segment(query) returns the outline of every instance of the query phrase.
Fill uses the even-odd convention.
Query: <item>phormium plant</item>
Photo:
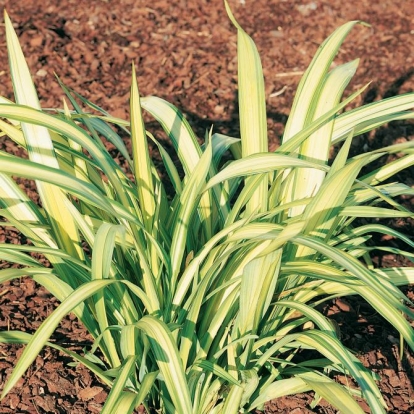
[[[380,223],[356,225],[357,217],[413,217],[413,213],[398,203],[398,195],[414,195],[412,188],[388,179],[414,164],[414,144],[408,141],[351,157],[348,152],[353,138],[393,120],[413,118],[414,94],[401,95],[347,111],[343,110],[365,87],[344,100],[341,95],[357,69],[358,59],[329,69],[344,38],[358,22],[350,22],[337,29],[320,47],[300,83],[279,149],[268,152],[264,83],[260,59],[252,39],[241,29],[226,3],[227,12],[238,33],[238,82],[241,139],[208,132],[202,146],[178,108],[157,97],[140,98],[133,69],[129,122],[114,117],[61,84],[73,109],[42,110],[11,21],[5,14],[8,53],[16,103],[0,98],[1,132],[27,151],[28,160],[2,152],[0,156],[0,197],[2,225],[14,226],[32,242],[30,246],[0,244],[0,258],[22,266],[0,271],[0,282],[30,275],[62,302],[33,335],[15,331],[0,331],[0,342],[27,344],[3,390],[2,398],[9,392],[45,345],[61,350],[89,368],[111,389],[102,413],[129,413],[141,403],[149,413],[240,413],[263,408],[266,401],[285,395],[312,390],[343,413],[363,413],[354,397],[363,397],[376,414],[387,411],[374,376],[341,342],[337,329],[317,308],[323,302],[343,295],[359,295],[400,332],[405,343],[414,350],[414,331],[408,320],[414,316],[408,299],[397,287],[414,282],[414,268],[376,268],[370,260],[368,240],[375,233],[390,234],[413,248],[412,239]],[[81,356],[48,341],[60,320],[73,311],[94,338],[93,348]],[[185,173],[181,178],[167,151],[145,128],[141,110],[147,111],[160,123],[173,144]],[[147,150],[149,137],[158,147],[175,194],[169,198]],[[31,201],[12,179],[12,175],[35,178],[42,206]],[[113,143],[129,164],[126,172],[109,156],[101,137]],[[360,171],[383,155],[400,153],[396,160],[365,175]],[[354,379],[359,387],[340,385],[331,378],[337,372]],[[132,138],[132,155],[127,150],[114,124]],[[48,269],[27,253],[42,253],[53,266]],[[304,350],[316,350],[320,357],[297,360],[296,355]],[[343,143],[332,164],[328,164],[330,146]],[[235,158],[222,166],[221,157],[229,148]],[[412,259],[413,254],[396,248],[395,252]],[[94,355],[99,347],[103,358]]]

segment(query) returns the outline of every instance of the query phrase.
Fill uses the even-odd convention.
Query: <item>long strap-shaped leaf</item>
[[[62,347],[53,342],[46,342],[45,345],[55,349],[81,363],[86,367],[92,371],[97,377],[108,386],[112,386],[113,382],[112,378],[107,377],[105,372],[98,366],[84,357],[64,347]],[[21,344],[25,344],[29,343],[33,335],[25,332],[17,331],[2,331],[0,334],[0,343]]]
[[[307,374],[304,374],[300,376],[310,387],[322,397],[336,408],[340,410],[341,413],[346,414],[363,414],[364,412],[358,404],[346,390],[344,387],[330,379],[314,373]]]
[[[337,359],[350,373],[357,381],[361,388],[364,396],[368,402],[371,408],[373,413],[385,413],[385,409],[386,405],[378,388],[368,370],[364,368],[358,359],[349,352],[343,346],[338,340],[323,332],[316,330],[313,330],[306,332],[297,340],[316,349],[324,355],[333,360]],[[346,414],[350,414],[349,410]]]
[[[81,258],[83,257],[83,251],[80,244],[78,231],[75,222],[71,216],[67,211],[67,206],[68,201],[65,195],[60,188],[43,182],[38,181],[36,184],[45,210],[50,219],[54,234],[59,243],[59,245],[74,256]],[[17,103],[40,109],[40,104],[26,63],[15,32],[11,22],[5,11],[5,19],[7,43],[12,80],[15,96]],[[27,148],[30,159],[38,163],[52,167],[59,168],[54,149],[48,130],[44,127],[32,124],[22,123],[21,125],[24,136],[27,143]]]
[[[152,223],[154,219],[155,209],[155,201],[153,181],[151,170],[151,161],[149,156],[148,147],[144,123],[141,111],[139,92],[134,65],[132,71],[132,77],[130,105],[131,107],[131,133],[134,171],[137,182],[136,183],[140,205],[143,214],[144,224],[147,231],[152,232]]]
[[[132,77],[130,102],[131,124],[131,136],[133,165],[139,202],[143,217],[144,228],[156,238],[157,227],[156,222],[156,208],[154,184],[152,171],[155,169],[149,155],[147,138],[142,113],[138,86],[134,64],[132,70]],[[148,249],[150,252],[153,275],[159,273],[159,261],[154,247],[149,243]]]
[[[254,154],[268,151],[266,109],[264,83],[263,73],[259,54],[255,45],[252,39],[240,26],[232,13],[227,1],[225,1],[226,10],[232,22],[237,29],[238,75],[239,109],[242,152],[243,157]],[[247,216],[257,209],[261,212],[266,210],[268,201],[267,192],[267,176],[264,176],[258,185],[256,190],[245,207]],[[247,183],[251,178],[246,178]]]
[[[324,171],[328,171],[328,167],[323,165],[303,160],[287,155],[283,155],[276,153],[268,153],[264,154],[260,153],[234,161],[209,180],[203,191],[205,191],[223,181],[242,176],[247,176],[272,172],[279,169],[291,168],[316,168]]]
[[[73,194],[98,207],[113,213],[115,212],[109,199],[103,197],[101,193],[97,191],[96,187],[87,182],[78,179],[63,172],[62,170],[40,165],[31,161],[12,156],[8,156],[0,155],[0,172],[10,175],[33,177],[37,180],[46,182],[58,186],[68,192],[72,192]]]
[[[290,115],[285,128],[283,143],[287,142],[296,134],[308,126],[311,122],[330,110],[339,102],[343,90],[356,68],[351,69],[350,74],[345,70],[334,70],[331,76],[327,76],[329,68],[340,46],[347,35],[358,21],[351,21],[340,27],[322,43],[301,80],[297,90]],[[296,199],[302,199],[314,191],[323,178],[319,172],[310,175],[308,183],[309,171],[300,173],[296,172],[286,189],[283,198],[286,203]],[[320,150],[323,158],[327,158],[328,152],[325,147],[330,147],[332,127],[331,122],[324,126],[324,130],[308,138],[301,146],[298,153],[299,157],[313,157]],[[290,211],[291,217],[299,214],[304,208],[295,208]],[[326,142],[317,143],[321,139]]]
[[[116,282],[113,280],[95,280],[83,285],[67,297],[58,307],[42,324],[37,330],[23,352],[3,389],[0,399],[2,399],[15,385],[19,379],[34,360],[62,319],[66,315],[70,312],[86,299],[94,294],[101,289],[110,284]]]
[[[191,400],[185,374],[175,341],[167,325],[155,317],[149,315],[144,317],[138,322],[136,326],[145,332],[150,342],[151,350],[155,357],[156,361],[177,413],[190,414],[192,410]]]
[[[315,98],[318,98],[322,82],[328,72],[329,68],[343,41],[350,31],[358,22],[352,21],[343,25],[332,33],[320,46],[311,63],[302,78],[299,84],[292,107],[292,109],[284,131],[283,142],[285,142],[298,132],[312,120],[315,107]]]
[[[346,87],[354,74],[358,65],[358,61],[354,61],[339,66],[332,70],[326,77],[323,82],[320,97],[314,104],[314,119],[317,119],[338,104]],[[331,146],[331,136],[333,128],[334,116],[332,120],[324,125],[303,142],[300,148],[300,157],[326,165],[329,157],[329,150]],[[325,176],[324,171],[313,169],[301,169],[294,171],[293,190],[293,200],[301,199],[314,195],[319,189]],[[295,216],[303,212],[304,206],[291,209],[291,215]]]
[[[355,136],[371,130],[394,119],[408,119],[414,117],[414,112],[408,110],[414,108],[414,93],[408,93],[378,101],[347,111],[341,114],[335,119],[332,140],[332,144],[335,144],[346,137],[347,132],[355,127]]]

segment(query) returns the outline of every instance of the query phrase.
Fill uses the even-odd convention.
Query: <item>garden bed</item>
[[[141,95],[157,95],[170,101],[182,110],[199,137],[213,124],[214,131],[238,136],[236,35],[220,0],[199,2],[154,0],[150,2],[131,0],[90,1],[79,7],[79,1],[23,0],[6,2],[5,6],[13,21],[36,84],[43,108],[61,106],[62,92],[54,78],[54,72],[67,85],[118,117],[128,118],[129,93],[132,61],[136,63]],[[258,46],[265,74],[270,147],[277,148],[298,82],[320,43],[339,25],[350,20],[360,19],[370,23],[371,27],[356,27],[341,49],[337,60],[338,64],[361,56],[360,66],[351,86],[353,91],[369,81],[374,81],[357,104],[365,103],[414,90],[414,33],[411,7],[405,0],[388,0],[378,4],[363,0],[357,6],[339,1],[284,1],[247,0],[230,2],[239,21]],[[339,324],[344,343],[357,353],[364,365],[379,373],[382,379],[380,387],[392,413],[414,413],[414,358],[408,349],[400,362],[398,333],[360,299],[336,299],[323,310]],[[16,388],[0,404],[0,413],[59,413],[84,414],[100,412],[108,390],[83,367],[67,366],[72,361],[55,351],[46,347]],[[0,329],[18,329],[32,333],[57,305],[57,301],[28,278],[0,285]],[[352,151],[356,152],[414,138],[413,122],[393,122],[377,132],[358,139]],[[269,403],[267,413],[335,413],[333,409],[322,403],[311,412],[312,395],[299,395]],[[53,340],[79,351],[90,344],[90,338],[74,317],[68,316],[53,335]],[[21,347],[0,345],[0,389],[21,352]],[[5,41],[0,40],[0,95],[12,98]],[[11,228],[0,228],[0,242],[25,243],[25,239]],[[388,255],[374,259],[394,265],[408,264],[399,257]],[[20,179],[20,183],[32,198],[37,198],[33,181]],[[412,234],[412,222],[396,221],[393,225],[408,234]],[[14,145],[0,137],[0,149],[12,152],[19,151]],[[413,170],[398,179],[413,186]],[[162,137],[162,132],[150,122],[155,136]],[[406,290],[407,296],[414,301],[414,290]],[[0,38],[4,40],[4,29],[0,26]],[[393,244],[386,237],[378,242]],[[404,201],[412,209],[413,199]]]

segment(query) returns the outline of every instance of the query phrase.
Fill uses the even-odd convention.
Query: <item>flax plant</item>
[[[387,408],[376,383],[377,378],[342,344],[338,328],[321,311],[322,303],[340,296],[359,295],[400,332],[403,343],[414,350],[414,333],[409,321],[414,315],[412,304],[398,287],[414,282],[414,267],[378,268],[369,259],[374,246],[368,242],[374,233],[392,235],[408,248],[386,248],[412,260],[412,239],[378,222],[357,225],[359,217],[373,218],[414,217],[399,201],[398,196],[414,196],[413,189],[392,179],[398,172],[414,165],[414,143],[400,143],[354,156],[348,154],[353,138],[391,121],[413,119],[414,94],[401,95],[345,111],[346,106],[366,88],[361,88],[344,100],[343,93],[358,67],[358,60],[331,68],[335,54],[357,21],[342,25],[321,45],[299,85],[280,148],[268,152],[264,84],[261,63],[255,44],[238,24],[226,2],[226,10],[238,33],[238,83],[241,138],[235,138],[207,131],[202,146],[183,115],[175,106],[155,96],[141,98],[133,68],[130,105],[131,121],[118,120],[61,83],[67,98],[62,109],[42,111],[12,23],[5,13],[7,43],[15,102],[0,98],[0,128],[4,139],[10,139],[27,152],[28,159],[0,152],[0,198],[2,225],[15,227],[32,242],[28,246],[0,244],[0,258],[21,266],[0,270],[0,283],[28,275],[52,293],[61,303],[33,334],[15,331],[0,331],[0,342],[26,344],[23,352],[2,391],[2,398],[10,392],[45,345],[58,349],[87,367],[111,389],[102,413],[129,413],[142,404],[148,413],[227,414],[263,409],[265,402],[286,395],[314,390],[316,405],[323,398],[342,413],[364,413],[356,398],[366,399],[373,413],[385,413]],[[72,311],[93,337],[93,344],[81,355],[59,346],[50,338],[61,320]],[[158,121],[172,143],[185,174],[180,176],[170,155],[144,126],[143,110]],[[148,153],[148,139],[157,145],[175,195],[169,196]],[[15,183],[14,176],[35,178],[42,205],[35,204]],[[120,168],[107,151],[101,138],[112,143],[124,158],[128,168]],[[362,169],[387,154],[399,154],[396,160],[365,174]],[[354,379],[357,385],[341,385],[333,380],[337,373]],[[332,144],[342,144],[332,164],[327,162]],[[53,267],[46,267],[28,253],[35,252],[46,257]],[[230,149],[235,158],[222,166],[222,155]],[[132,149],[128,151],[120,135],[131,137]]]

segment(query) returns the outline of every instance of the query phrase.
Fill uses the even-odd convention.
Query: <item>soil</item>
[[[238,135],[236,76],[237,67],[235,31],[227,17],[221,0],[151,0],[92,0],[83,2],[78,0],[0,0],[0,6],[6,8],[14,24],[33,75],[43,108],[61,106],[62,93],[54,78],[54,72],[68,85],[116,116],[127,118],[132,60],[136,65],[141,95],[159,95],[178,106],[185,114],[200,138],[212,124],[216,132]],[[361,57],[360,65],[349,91],[372,81],[366,93],[356,101],[357,105],[414,90],[414,3],[409,0],[395,0],[346,2],[339,0],[232,0],[230,4],[239,22],[254,39],[261,55],[265,75],[270,149],[278,146],[300,76],[306,68],[320,43],[340,24],[357,19],[370,23],[371,27],[357,26],[341,48],[336,63]],[[380,386],[391,413],[414,413],[414,360],[412,351],[406,350],[400,360],[397,332],[360,299],[351,298],[332,301],[324,309],[340,326],[344,343],[358,354],[363,364],[381,375]],[[67,365],[72,361],[52,349],[46,347],[15,389],[0,404],[0,413],[55,413],[90,414],[100,412],[109,390],[83,367]],[[57,305],[57,301],[29,278],[0,285],[0,329],[17,329],[32,333]],[[400,140],[414,139],[414,124],[407,122],[393,122],[375,133],[358,138],[354,151],[381,146]],[[334,409],[322,401],[311,410],[313,394],[303,394],[277,400],[268,404],[266,413],[336,413]],[[61,324],[53,336],[54,341],[79,351],[90,343],[90,337],[71,314]],[[9,76],[3,24],[0,25],[0,95],[13,99],[13,94]],[[22,351],[22,347],[1,345],[0,350],[0,389]],[[11,228],[0,228],[0,242],[24,243],[25,239]],[[386,265],[408,264],[404,258],[388,255],[374,258]],[[22,179],[21,184],[35,198],[36,192],[31,181]],[[412,170],[398,178],[409,185],[414,185]],[[18,151],[10,142],[0,139],[1,148],[11,152]],[[158,136],[163,135],[149,118],[147,126]],[[394,222],[408,233],[412,231],[411,223]],[[414,300],[413,289],[407,288],[405,293]],[[369,407],[360,403],[367,413]],[[11,264],[1,263],[3,269]]]

